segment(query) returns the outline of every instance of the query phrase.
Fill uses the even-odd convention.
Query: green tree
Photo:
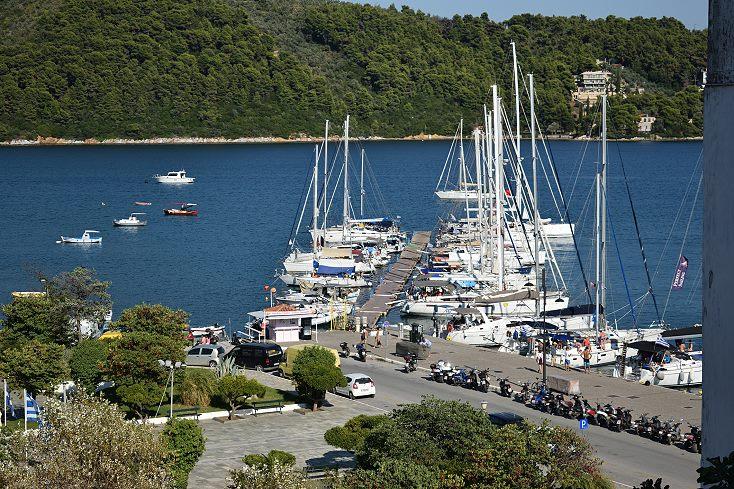
[[[166,449],[147,426],[127,422],[117,407],[100,398],[88,397],[82,393],[65,404],[51,398],[47,400],[42,411],[43,427],[27,432],[17,431],[12,434],[7,445],[9,456],[0,466],[0,486],[12,489],[26,489],[42,487],[81,487],[119,489],[135,488],[146,489],[171,488],[171,479],[169,475]]]
[[[232,419],[235,411],[241,407],[247,400],[253,397],[260,397],[264,396],[266,391],[265,387],[254,379],[249,379],[242,375],[233,376],[228,375],[219,379],[217,383],[217,393],[224,402],[229,406],[228,413],[228,419]]]
[[[727,456],[721,457],[707,458],[707,465],[696,470],[699,475],[697,482],[714,489],[722,489],[734,487],[734,451]]]
[[[102,369],[108,354],[108,348],[107,343],[98,340],[90,339],[86,339],[81,341],[70,350],[68,362],[71,378],[81,387],[89,392],[93,392],[95,388],[103,379]]]
[[[51,343],[44,343],[35,339],[6,350],[0,351],[0,373],[3,378],[7,378],[11,388],[24,388],[30,393],[36,394],[50,389],[60,382],[68,377],[68,366],[63,358],[64,352],[63,346]]]
[[[540,427],[528,424],[494,427],[484,412],[462,402],[426,398],[419,404],[409,404],[396,409],[384,420],[373,425],[356,448],[357,470],[347,478],[349,486],[369,487],[493,488],[518,487],[537,489],[552,487],[578,487],[608,489],[613,486],[601,473],[601,461],[595,458],[588,442],[570,430],[545,424]]]
[[[335,447],[354,452],[362,448],[365,438],[369,432],[383,422],[390,419],[384,415],[359,415],[345,422],[344,426],[338,426],[331,428],[325,432],[324,437],[326,442]]]
[[[196,422],[191,420],[174,418],[167,422],[161,435],[161,442],[167,450],[172,461],[171,472],[176,488],[185,489],[188,485],[188,476],[205,449],[205,439],[202,430]]]
[[[113,305],[107,290],[110,284],[98,279],[95,270],[77,266],[72,272],[64,272],[47,281],[46,287],[49,298],[57,304],[70,320],[76,332],[77,339],[81,341],[83,323],[88,322],[94,325],[101,325]]]
[[[212,397],[216,393],[217,379],[215,375],[211,370],[191,368],[184,370],[182,387],[180,389],[182,402],[188,405],[195,406],[206,407],[210,405]]]
[[[145,420],[148,416],[148,412],[158,404],[162,397],[161,388],[157,383],[142,380],[138,382],[131,382],[116,386],[115,393],[116,400],[122,405],[127,407],[141,420]]]
[[[30,297],[15,297],[10,303],[3,306],[2,311],[5,317],[0,334],[0,344],[3,349],[9,348],[18,343],[33,339],[37,339],[42,342],[51,342],[67,346],[71,345],[75,338],[75,332],[69,321],[68,317],[56,303],[47,296],[32,296]]]
[[[122,312],[117,320],[112,325],[112,329],[122,331],[132,332],[149,333],[168,336],[174,338],[181,338],[185,336],[184,332],[188,321],[188,315],[185,311],[179,310],[173,310],[165,306],[158,304],[153,305],[147,304],[139,304]]]
[[[294,361],[293,370],[293,377],[298,393],[311,401],[313,411],[317,411],[318,405],[325,397],[326,392],[331,390],[338,386],[346,386],[346,380],[339,367],[336,366],[336,358],[330,350],[319,346],[305,348],[299,352]]]

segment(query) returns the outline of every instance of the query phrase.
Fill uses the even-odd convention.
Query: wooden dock
[[[367,318],[367,325],[371,327],[376,325],[379,319],[388,313],[397,297],[403,290],[406,282],[420,260],[429,242],[431,233],[427,231],[419,231],[414,233],[410,242],[401,253],[399,258],[383,276],[381,282],[367,302],[358,309],[354,315]]]

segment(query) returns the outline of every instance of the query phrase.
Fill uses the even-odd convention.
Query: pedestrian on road
[[[566,346],[564,350],[564,370],[569,371],[570,369],[571,348],[570,345],[566,345]]]
[[[591,352],[589,346],[587,346],[584,350],[582,354],[583,361],[584,365],[584,371],[585,373],[589,373],[590,365]]]
[[[378,325],[376,332],[375,348],[381,348],[382,344],[381,340],[381,336],[383,331],[381,327],[379,326]]]
[[[363,345],[365,345],[366,341],[366,328],[361,330],[360,343]]]

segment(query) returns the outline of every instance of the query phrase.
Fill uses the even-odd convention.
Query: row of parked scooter
[[[542,382],[524,383],[516,393],[507,378],[499,378],[499,395],[509,398],[545,413],[565,417],[571,419],[584,420],[591,425],[596,425],[613,431],[634,433],[665,444],[678,445],[687,450],[700,453],[702,433],[698,426],[690,425],[690,431],[684,434],[680,427],[683,422],[664,421],[658,416],[650,416],[647,412],[635,420],[630,409],[619,406],[615,407],[610,404],[601,406],[598,402],[593,406],[579,395],[567,396],[561,393],[552,393]],[[488,370],[481,370],[469,368],[455,368],[448,362],[440,361],[431,365],[431,378],[435,381],[488,392],[490,375]],[[406,373],[408,368],[409,358],[406,357]]]

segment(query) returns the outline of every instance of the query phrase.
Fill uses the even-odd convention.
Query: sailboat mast
[[[501,100],[497,95],[497,85],[492,85],[493,99],[494,125],[494,132],[495,140],[494,144],[495,162],[495,189],[497,252],[497,258],[500,290],[505,290],[504,263],[504,242],[503,235],[504,213],[503,200],[504,200],[502,140],[501,130],[500,107]]]
[[[515,203],[520,221],[523,217],[522,186],[521,181],[522,167],[520,143],[521,139],[520,122],[520,99],[519,86],[518,67],[516,49],[516,43],[513,41],[511,42],[513,57],[514,88],[515,102],[516,128],[515,146],[516,162],[518,168],[515,187]]]
[[[315,150],[316,154],[313,177],[313,221],[312,225],[313,241],[313,252],[316,253],[318,249],[318,225],[319,215],[318,192],[319,164],[320,155],[319,146],[316,144]]]
[[[361,161],[360,184],[360,216],[364,218],[363,206],[363,202],[365,193],[364,186],[364,157],[365,151],[363,147],[361,150]]]
[[[485,267],[485,245],[483,237],[483,223],[484,219],[483,208],[483,178],[481,152],[482,139],[480,129],[476,128],[474,132],[475,158],[477,190],[477,229],[480,245],[480,267],[483,271]]]
[[[603,121],[602,126],[602,155],[601,176],[600,213],[601,227],[600,231],[601,253],[601,266],[600,281],[601,307],[605,310],[606,304],[606,269],[607,265],[606,252],[606,239],[607,235],[606,224],[607,211],[606,207],[607,171],[607,97],[604,93],[602,96],[602,117]]]
[[[325,124],[324,147],[324,164],[323,183],[323,187],[322,207],[324,210],[323,228],[326,230],[327,224],[327,215],[328,211],[327,200],[328,171],[328,166],[329,162],[328,157],[328,147],[329,125],[329,120],[326,120]]]
[[[530,117],[531,119],[531,143],[532,165],[533,191],[533,223],[534,245],[535,273],[535,288],[538,295],[538,299],[536,299],[536,317],[540,316],[540,282],[539,237],[539,219],[538,202],[537,179],[537,159],[536,136],[535,113],[534,90],[534,78],[533,74],[529,74]]]
[[[596,187],[596,200],[595,207],[596,221],[595,225],[596,237],[596,259],[595,282],[595,329],[598,336],[601,318],[600,313],[601,297],[600,293],[601,287],[600,280],[601,264],[601,228],[600,224],[601,204],[601,198],[600,200],[601,190],[600,180],[601,176],[598,172],[595,179]]]
[[[343,235],[346,239],[347,229],[350,215],[349,212],[349,202],[350,204],[349,193],[348,163],[349,153],[349,114],[346,117],[344,128],[344,167],[343,174],[344,178],[343,203]]]

